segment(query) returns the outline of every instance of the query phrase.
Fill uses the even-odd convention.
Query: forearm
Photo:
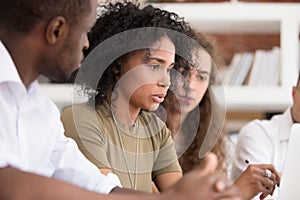
[[[0,178],[1,182],[0,193],[0,199],[11,199],[16,200],[20,199],[37,200],[52,200],[54,199],[59,200],[63,200],[95,199],[108,199],[107,195],[100,195],[94,192],[90,192],[86,190],[80,188],[64,182],[33,174],[20,171],[11,167],[7,167],[0,170]]]
[[[203,177],[200,172],[195,171],[179,181],[173,186],[159,195],[154,195],[147,193],[140,192],[119,188],[114,188],[109,195],[105,195],[89,191],[58,180],[48,178],[33,174],[20,171],[11,167],[8,167],[0,169],[0,178],[1,182],[0,193],[0,199],[11,200],[80,200],[84,199],[95,200],[164,200],[172,199],[175,200],[188,199],[192,200],[197,199],[209,200],[226,199],[235,199],[236,191],[231,189],[221,192],[213,191],[213,186],[218,176],[209,176]]]
[[[120,188],[116,187],[118,188],[113,189],[109,196],[113,196],[117,198],[121,196],[122,196],[122,200],[127,200],[125,199],[132,200],[158,200],[160,195],[156,194],[147,193],[139,191],[132,190],[130,189]],[[125,198],[125,196],[128,196],[128,198]]]
[[[173,185],[179,180],[182,178],[182,173],[180,172],[169,172],[160,175],[155,178],[154,182],[160,192],[164,191],[169,188]]]
[[[0,199],[17,200],[21,199],[24,200],[80,200],[84,199],[95,200],[142,200],[154,200],[158,199],[158,195],[154,195],[121,188],[117,188],[113,189],[109,195],[105,195],[89,191],[67,183],[57,180],[33,174],[20,171],[11,167],[8,167],[0,169],[0,178],[1,182],[0,193]]]

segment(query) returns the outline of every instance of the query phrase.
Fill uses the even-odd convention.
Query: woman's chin
[[[160,104],[152,104],[149,108],[148,110],[151,111],[156,111],[158,108]]]

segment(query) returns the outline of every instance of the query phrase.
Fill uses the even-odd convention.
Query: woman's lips
[[[164,96],[166,95],[162,94],[157,94],[159,95],[152,95],[152,100],[156,102],[157,103],[162,103],[164,100]]]
[[[180,103],[180,104],[185,105],[189,105],[193,100],[194,99],[186,96],[179,96],[178,99]]]

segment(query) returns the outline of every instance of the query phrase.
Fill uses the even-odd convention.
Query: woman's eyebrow
[[[197,69],[197,72],[201,74],[208,74],[209,75],[211,73],[205,70],[203,70],[200,68],[201,69]]]
[[[152,60],[156,61],[161,64],[166,64],[166,61],[164,59],[157,57],[149,57],[150,60]],[[175,62],[171,63],[168,67],[172,67],[176,64],[174,63]]]

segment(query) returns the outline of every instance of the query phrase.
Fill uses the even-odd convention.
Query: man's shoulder
[[[260,135],[264,134],[270,136],[277,135],[278,133],[279,128],[279,124],[275,122],[277,121],[271,120],[262,120],[256,119],[251,121],[241,128],[240,133],[243,136],[256,135]]]

